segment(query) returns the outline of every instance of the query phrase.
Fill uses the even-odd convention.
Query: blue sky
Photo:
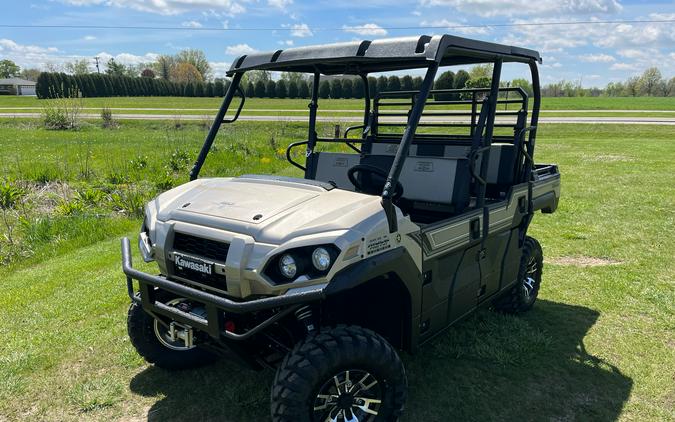
[[[269,28],[264,31],[221,31],[28,28],[0,28],[0,59],[10,58],[23,67],[47,67],[80,58],[111,57],[128,64],[152,61],[157,54],[172,54],[184,48],[199,48],[204,50],[212,64],[216,76],[222,76],[237,54],[321,43],[448,32],[456,35],[529,47],[540,50],[544,59],[542,74],[544,83],[563,79],[581,80],[584,86],[603,86],[609,81],[622,80],[653,65],[658,66],[666,77],[675,76],[675,23],[539,26],[419,29],[420,26],[449,27],[463,25],[600,20],[675,19],[675,1],[567,0],[419,0],[403,1],[381,0],[368,1],[348,0],[92,0],[9,1],[3,0],[0,25],[83,25],[218,28]],[[505,77],[516,77],[520,74],[517,68],[508,68]]]

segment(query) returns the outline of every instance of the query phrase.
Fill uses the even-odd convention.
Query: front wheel
[[[355,326],[338,326],[333,328],[324,329],[295,346],[284,359],[277,371],[271,393],[271,404],[272,420],[276,422],[307,422],[311,421],[346,422],[351,421],[366,422],[395,421],[402,413],[407,391],[407,380],[403,365],[393,347],[383,338],[371,330]]]
[[[525,312],[532,308],[537,298],[542,279],[543,261],[543,254],[542,249],[539,243],[536,239],[530,237],[526,237],[523,247],[518,276],[518,280],[509,291],[495,301],[493,305],[496,310],[507,313],[515,314]]]
[[[128,334],[132,344],[140,355],[149,363],[162,368],[171,370],[195,368],[214,362],[217,357],[213,354],[193,346],[186,346],[183,341],[172,340],[165,325],[161,323],[143,310],[141,305],[133,302],[128,310],[127,324]],[[182,299],[176,299],[168,304],[173,305]]]

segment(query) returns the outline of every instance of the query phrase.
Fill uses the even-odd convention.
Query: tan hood
[[[160,195],[155,201],[159,221],[179,221],[212,227],[249,235],[259,242],[278,244],[299,236],[328,231],[352,228],[364,220],[382,212],[378,197],[337,189],[302,179],[282,178],[256,178],[243,176],[238,178],[199,179]]]

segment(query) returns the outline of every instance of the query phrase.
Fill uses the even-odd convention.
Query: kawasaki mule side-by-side
[[[542,251],[538,242],[526,234],[535,212],[554,213],[560,196],[560,177],[556,166],[533,163],[540,99],[537,51],[443,35],[355,42],[296,48],[243,56],[236,60],[227,74],[233,79],[191,173],[190,182],[159,195],[147,205],[138,243],[144,261],[155,261],[161,275],[151,275],[132,268],[130,240],[122,240],[123,266],[132,303],[128,315],[128,331],[135,348],[149,362],[166,369],[196,367],[222,356],[238,360],[255,368],[270,367],[277,369],[271,392],[271,416],[274,421],[394,421],[403,413],[408,381],[397,351],[412,352],[442,330],[483,305],[514,314],[529,310],[537,298],[542,276]],[[303,178],[255,175],[226,178],[197,178],[220,128],[238,118],[243,105],[242,77],[250,70],[301,72],[312,76],[307,137],[288,146],[287,158],[305,174]],[[358,123],[332,138],[319,137],[316,129],[321,77],[361,78],[365,86],[364,112]],[[431,85],[443,66],[492,64],[491,86],[485,88],[434,90]],[[382,92],[369,97],[368,74],[420,68],[425,73],[421,86],[411,91]],[[504,63],[523,63],[530,71],[533,95],[520,88],[500,88],[500,77]],[[225,115],[238,94],[240,104],[232,119]],[[298,160],[297,150],[304,151],[304,162]]]

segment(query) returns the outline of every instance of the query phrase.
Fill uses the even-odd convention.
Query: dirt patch
[[[604,154],[600,155],[584,155],[583,157],[584,161],[591,162],[631,162],[635,161],[634,158],[629,156],[616,154]]]
[[[619,265],[623,263],[623,261],[616,260],[605,258],[601,258],[585,256],[566,256],[562,257],[552,258],[546,260],[547,263],[558,265],[564,265],[580,267],[590,267],[614,265]]]

